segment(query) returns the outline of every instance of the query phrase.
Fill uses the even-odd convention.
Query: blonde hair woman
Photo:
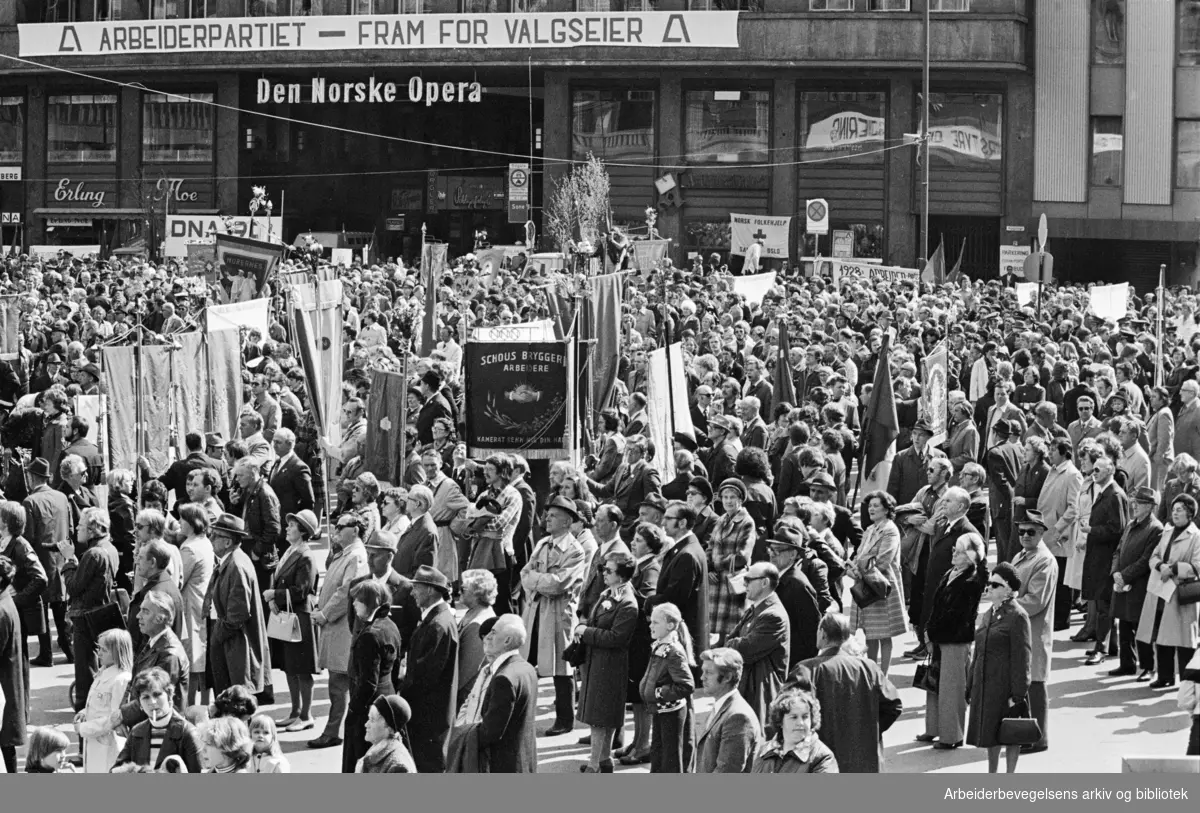
[[[111,723],[112,714],[119,710],[132,676],[133,651],[130,634],[122,629],[112,629],[101,633],[97,641],[97,652],[100,669],[96,675],[89,691],[85,708],[74,716],[75,731],[81,738],[85,773],[108,773],[124,745],[125,738],[116,733]]]

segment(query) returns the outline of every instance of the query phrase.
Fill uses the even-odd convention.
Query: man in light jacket
[[[1030,711],[1041,727],[1041,739],[1035,745],[1022,747],[1022,753],[1037,753],[1048,749],[1048,697],[1046,689],[1050,674],[1053,646],[1052,614],[1058,582],[1058,563],[1042,540],[1048,526],[1039,511],[1027,510],[1025,518],[1018,523],[1018,537],[1021,548],[1011,562],[1022,582],[1015,600],[1025,611],[1029,618],[1032,645],[1029,698]]]
[[[1077,496],[1083,485],[1083,477],[1073,462],[1073,449],[1069,438],[1055,438],[1049,443],[1048,458],[1051,467],[1038,498],[1038,506],[1047,529],[1043,537],[1044,543],[1058,564],[1058,578],[1053,627],[1055,631],[1067,630],[1070,625],[1071,591],[1063,585],[1071,542],[1071,530],[1077,518]]]

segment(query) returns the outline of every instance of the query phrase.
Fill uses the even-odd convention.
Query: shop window
[[[116,115],[117,97],[113,95],[63,95],[48,97],[48,161],[53,162],[67,162],[96,163],[115,162],[117,141]]]
[[[906,12],[910,10],[910,4],[909,0],[871,0],[870,5],[870,10],[875,11],[899,11]]]
[[[854,0],[809,0],[809,7],[810,11],[854,11]]]
[[[1119,117],[1092,117],[1092,149],[1090,175],[1090,183],[1094,186],[1120,187],[1122,183],[1123,159],[1123,120]]]
[[[213,93],[190,93],[186,94],[146,94],[143,99],[143,162],[212,162],[215,124],[214,118]]]
[[[1200,189],[1200,120],[1179,120],[1177,124],[1176,151],[1176,186],[1181,188]]]
[[[1125,45],[1126,29],[1125,0],[1091,0],[1092,63],[1119,65],[1125,62]]]
[[[657,0],[576,0],[576,10],[582,12],[639,12],[656,10]]]
[[[321,0],[246,0],[246,15],[254,17],[295,16],[312,16],[321,14]],[[351,5],[357,5],[360,0],[356,0]]]
[[[460,4],[462,13],[513,13],[544,12],[548,10],[546,0],[461,0]]]
[[[965,169],[995,169],[1002,159],[1002,120],[1003,98],[1000,94],[944,93],[931,93],[930,142],[932,167],[947,166]]]
[[[1178,48],[1179,66],[1193,66],[1200,65],[1200,0],[1179,0],[1178,7],[1177,29],[1179,33]]]
[[[572,157],[582,159],[591,153],[601,160],[620,161],[648,159],[648,164],[655,156],[655,134],[656,98],[654,90],[579,90],[572,92]]]
[[[733,11],[760,12],[764,11],[763,0],[688,0],[688,10],[697,11]]]
[[[113,21],[140,17],[140,9],[134,0],[45,0],[43,19],[47,22],[63,23],[70,22]]]
[[[217,8],[217,0],[154,0],[151,4],[150,19],[202,19],[216,16]]]
[[[968,12],[970,9],[970,0],[928,0],[931,12]]]
[[[24,156],[23,151],[25,136],[25,121],[24,98],[19,96],[0,96],[0,163],[11,165],[22,165]]]
[[[750,163],[766,161],[769,155],[771,94],[767,91],[710,90],[690,90],[685,93],[685,126],[684,141],[687,161],[693,163]]]
[[[429,11],[426,0],[351,0],[347,13],[352,15],[393,14],[423,14]]]
[[[882,164],[884,159],[882,150],[885,140],[885,94],[881,92],[801,92],[800,97],[800,161],[838,157],[856,157],[855,163]]]

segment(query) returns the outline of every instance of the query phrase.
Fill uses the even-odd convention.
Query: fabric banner
[[[1033,302],[1038,285],[1036,282],[1017,282],[1014,284],[1018,306],[1023,307]]]
[[[137,378],[135,372],[135,346],[116,346],[102,348],[102,368],[111,408],[109,412],[109,433],[111,444],[111,467],[136,471],[137,445],[137,417],[134,407],[137,403]]]
[[[107,421],[108,395],[81,395],[74,397],[74,414],[87,419],[91,425],[86,439],[95,444],[99,450],[106,469],[111,469],[108,454],[109,443]]]
[[[731,255],[745,255],[750,246],[758,240],[763,240],[761,257],[766,258],[786,259],[789,255],[788,247],[790,231],[791,217],[772,217],[768,216],[731,213]]]
[[[175,458],[170,449],[169,442],[175,414],[172,381],[173,354],[179,352],[168,346],[147,346],[142,346],[141,386],[138,394],[143,434],[142,448],[152,471],[163,471]]]
[[[180,458],[187,456],[186,436],[190,431],[203,434],[209,431],[210,423],[208,418],[211,390],[204,334],[199,331],[173,335],[174,340],[183,346],[177,354],[175,366],[175,380],[178,386],[177,404],[179,423],[177,443]]]
[[[621,329],[621,295],[623,278],[621,274],[610,274],[591,278],[590,323],[580,335],[581,343],[593,339],[593,344],[583,344],[581,350],[589,353],[592,381],[592,399],[591,408],[593,415],[588,425],[592,427],[596,426],[599,413],[610,405],[617,377]]]
[[[633,242],[631,255],[634,268],[643,272],[647,272],[661,265],[664,259],[666,259],[670,243],[670,240],[638,240]]]
[[[779,335],[774,378],[772,413],[780,404],[787,403],[794,407],[798,405],[795,387],[794,375],[790,365],[790,341],[787,323],[781,319],[778,325]]]
[[[943,284],[946,278],[945,261],[944,242],[941,242],[933,254],[929,258],[924,269],[921,273],[920,278],[922,282],[937,285]]]
[[[242,408],[242,360],[239,331],[236,327],[218,330],[208,330],[204,339],[207,349],[206,365],[208,373],[209,391],[207,431],[219,432],[227,441],[235,436],[238,425],[238,416]]]
[[[343,354],[342,283],[337,280],[305,284],[294,287],[292,297],[293,336],[299,358],[309,386],[310,406],[314,412],[319,430],[334,442],[340,442],[340,419],[341,387],[343,376]]]
[[[423,247],[421,270],[421,283],[424,289],[426,301],[422,322],[419,351],[424,356],[432,352],[436,342],[437,298],[441,277],[446,268],[447,244],[426,243]]]
[[[392,484],[399,484],[403,478],[405,455],[403,450],[407,386],[405,374],[375,370],[373,374],[367,408],[367,421],[364,451],[364,470],[372,472],[380,479]]]
[[[197,243],[211,245],[216,234],[231,234],[239,237],[262,238],[272,237],[277,242],[283,231],[283,217],[258,217],[240,216],[226,217],[218,215],[168,215],[166,219],[167,231],[163,243],[165,257],[182,258],[188,256],[188,247]]]
[[[1128,303],[1129,283],[1120,283],[1115,285],[1097,286],[1091,290],[1090,300],[1092,312],[1099,318],[1114,322],[1128,315]]]
[[[670,346],[669,365],[666,347],[651,351],[648,358],[646,391],[647,401],[647,432],[655,447],[654,465],[662,472],[663,481],[668,482],[675,477],[673,443],[673,433],[682,433],[695,437],[691,416],[687,388],[687,377],[683,362],[681,344],[675,343]]]
[[[254,296],[260,296],[266,288],[268,282],[282,259],[283,247],[273,243],[230,235],[218,234],[215,238],[215,254],[218,268],[226,268],[237,273],[240,277],[253,281]],[[239,286],[235,277],[235,289]]]
[[[925,360],[923,392],[920,404],[920,415],[927,420],[933,433],[930,445],[935,446],[943,442],[948,437],[948,418],[947,414],[948,398],[947,372],[948,368],[948,353],[945,341],[937,345],[933,351]]]
[[[900,267],[835,261],[831,263],[832,269],[832,282],[836,286],[851,282],[871,282],[879,280],[896,283],[910,283],[914,285],[919,285],[921,278],[921,272],[916,269]]]
[[[228,327],[244,327],[258,331],[263,337],[267,337],[270,320],[269,310],[271,302],[266,298],[259,298],[247,301],[207,307],[208,326],[213,329],[220,329]]]
[[[767,273],[737,277],[732,277],[730,281],[734,292],[746,297],[748,303],[757,305],[762,303],[764,297],[776,283],[776,271]]]
[[[469,454],[477,451],[519,453],[530,459],[562,459],[568,456],[567,411],[568,399],[573,396],[569,383],[567,348],[564,342],[519,343],[469,342],[464,349],[466,421],[466,441]]]
[[[486,285],[490,287],[494,282],[496,277],[501,271],[507,256],[506,248],[500,247],[493,247],[475,252],[475,257],[480,276],[487,278]]]
[[[0,297],[0,354],[19,354],[19,345],[18,338],[19,330],[20,312],[19,308],[20,298],[15,295]]]

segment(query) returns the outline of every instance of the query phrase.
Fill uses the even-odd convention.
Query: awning
[[[125,219],[141,219],[148,216],[146,210],[138,208],[111,208],[105,209],[54,207],[43,207],[34,209],[34,215],[44,216],[85,217],[100,220]],[[190,210],[186,212],[178,212],[175,214],[198,215],[217,215],[219,210],[213,209],[209,210]]]

